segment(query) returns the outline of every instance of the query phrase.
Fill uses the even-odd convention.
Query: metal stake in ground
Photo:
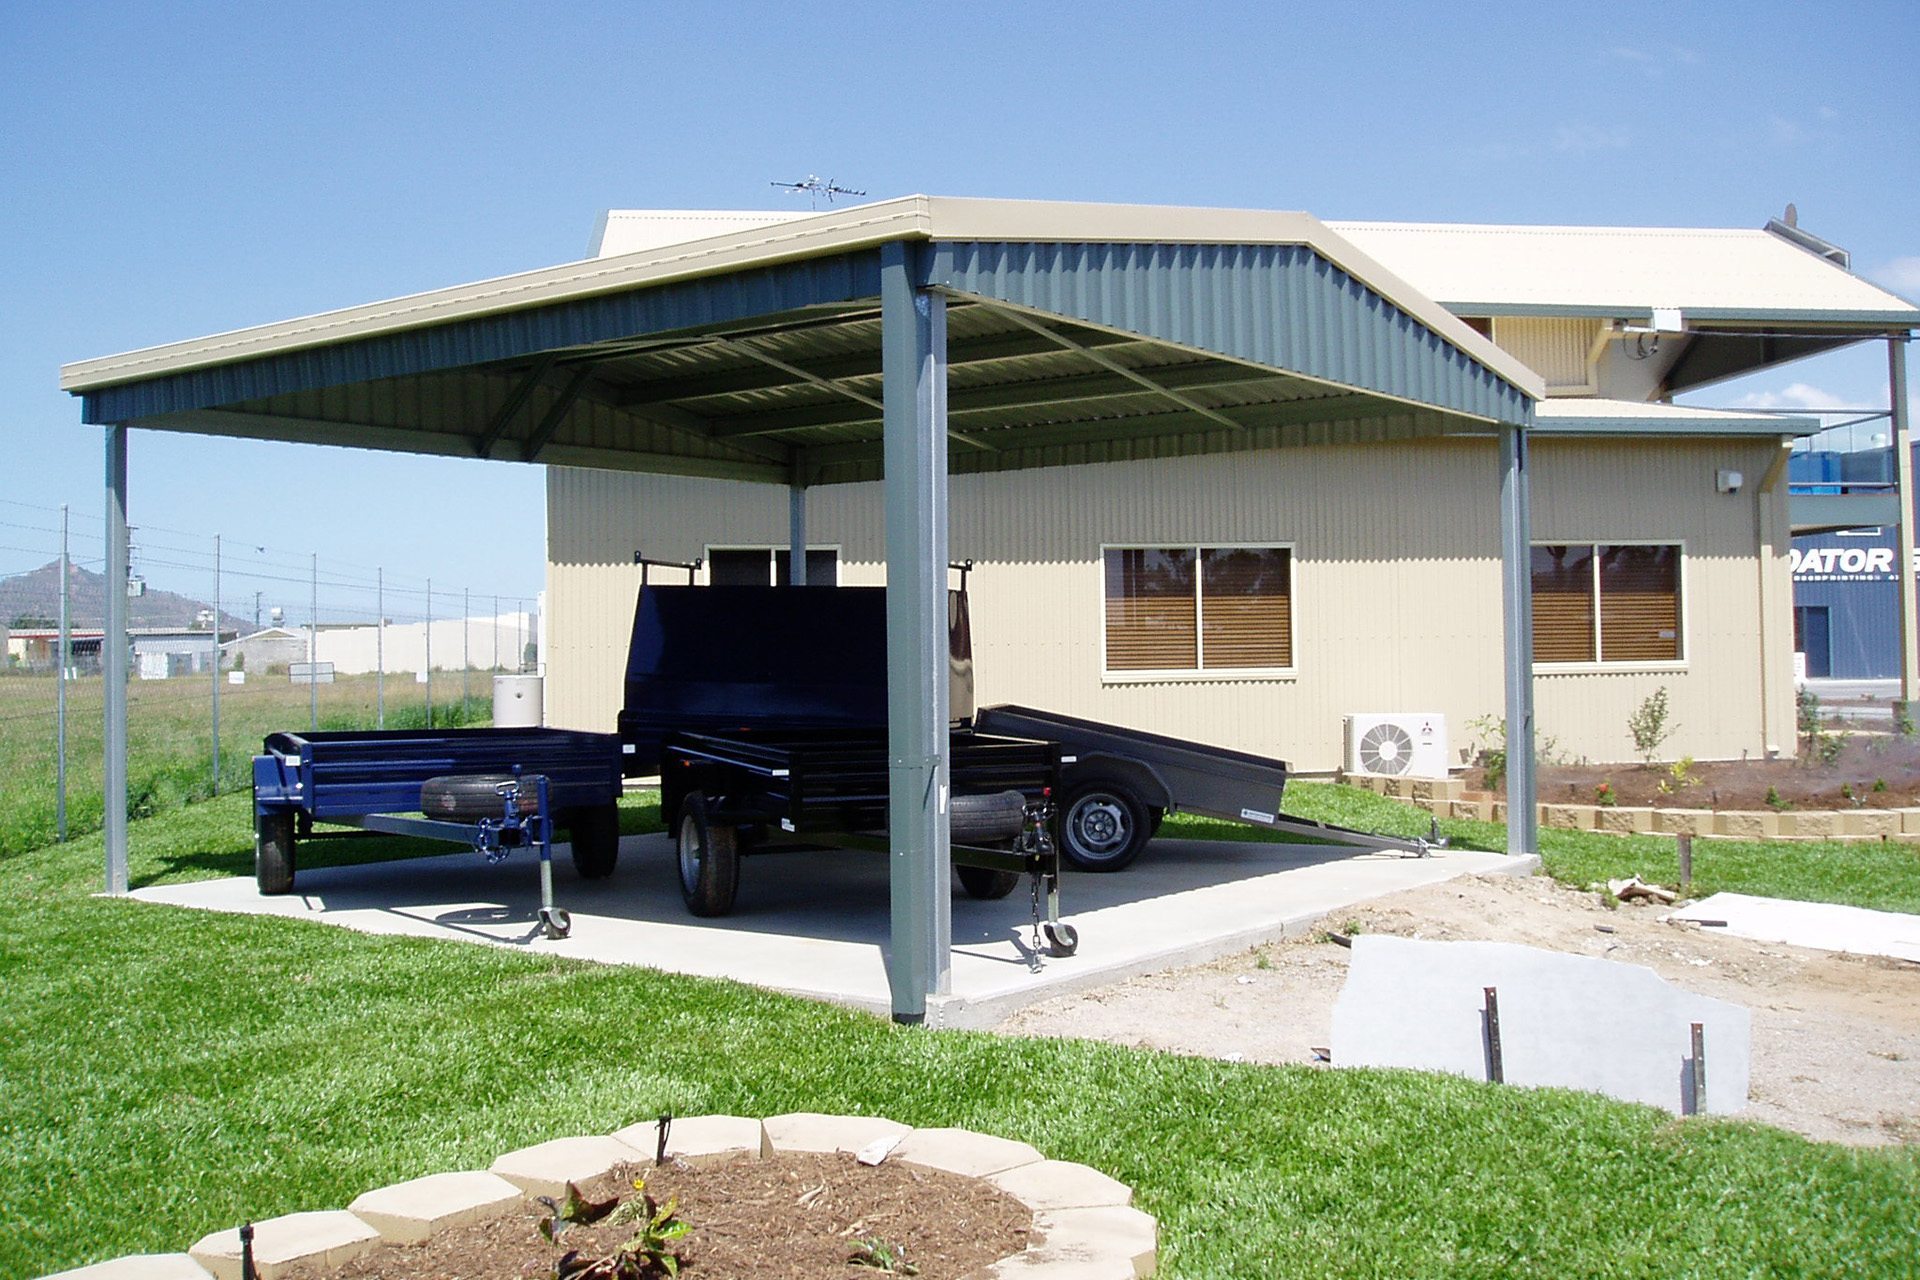
[[[1691,1049],[1690,1073],[1692,1097],[1685,1100],[1690,1103],[1686,1110],[1686,1114],[1701,1114],[1705,1108],[1706,1073],[1704,1057],[1704,1028],[1701,1022],[1690,1023]]]
[[[1483,987],[1485,1005],[1483,1017],[1487,1051],[1487,1067],[1489,1082],[1504,1083],[1504,1072],[1500,1022],[1496,986]]]
[[[65,503],[61,508],[61,530],[58,662],[56,693],[56,838],[62,843],[67,839],[66,727],[68,670],[71,650],[70,593],[69,508]]]

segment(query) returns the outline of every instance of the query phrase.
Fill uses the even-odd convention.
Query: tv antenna
[[[808,195],[811,207],[817,209],[819,200],[823,195],[831,205],[837,196],[865,196],[868,192],[840,186],[834,178],[823,178],[811,173],[799,182],[786,182],[774,181],[769,184],[797,195],[804,192]]]

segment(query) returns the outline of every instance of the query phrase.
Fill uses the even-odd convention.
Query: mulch
[[[877,1166],[860,1165],[851,1154],[783,1154],[757,1160],[739,1156],[719,1164],[692,1166],[676,1162],[627,1166],[578,1188],[587,1200],[632,1196],[636,1177],[659,1203],[678,1200],[678,1216],[692,1227],[676,1244],[683,1275],[702,1280],[743,1277],[770,1280],[828,1276],[879,1276],[887,1273],[848,1263],[858,1243],[875,1238],[897,1247],[925,1280],[953,1280],[1026,1248],[1032,1215],[1025,1205],[984,1181],[889,1160]],[[289,1271],[290,1280],[489,1280],[549,1276],[564,1251],[578,1250],[584,1259],[604,1255],[631,1237],[634,1227],[576,1226],[564,1231],[556,1248],[540,1237],[535,1226],[546,1211],[530,1198],[524,1212],[447,1231],[416,1245],[385,1245],[336,1269]]]
[[[1695,763],[1678,779],[1668,764],[1548,764],[1539,771],[1536,791],[1542,803],[1595,804],[1604,783],[1619,806],[1752,811],[1769,807],[1802,810],[1920,807],[1920,737],[1837,731],[1826,757],[1808,752],[1796,758]],[[1484,790],[1484,772],[1476,768],[1464,775],[1469,790]]]

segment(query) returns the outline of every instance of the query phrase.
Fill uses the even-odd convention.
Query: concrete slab
[[[59,1273],[43,1280],[210,1280],[210,1273],[185,1253],[131,1255]]]
[[[525,1195],[518,1186],[491,1172],[467,1171],[430,1175],[363,1193],[351,1203],[348,1210],[375,1228],[388,1241],[399,1243],[421,1242],[440,1230],[502,1216],[525,1202]]]
[[[1752,1019],[1746,1008],[1674,988],[1650,968],[1508,943],[1423,941],[1379,935],[1354,937],[1348,977],[1333,1011],[1332,1058],[1336,1066],[1400,1067],[1451,1072],[1483,1080],[1491,1078],[1485,988],[1496,988],[1505,1083],[1585,1089],[1682,1113],[1693,1111],[1690,1023],[1703,1023],[1707,1090],[1702,1111],[1727,1115],[1746,1108]]]
[[[1732,893],[1719,893],[1668,914],[1667,918],[1698,921],[1719,920],[1727,923],[1713,930],[1760,941],[1770,941],[1830,951],[1884,956],[1920,963],[1920,915],[1875,910],[1850,906],[1775,899]]]
[[[877,856],[837,851],[784,853],[747,860],[735,912],[720,920],[696,921],[680,901],[672,847],[663,835],[624,839],[619,871],[606,880],[581,881],[564,855],[555,860],[556,899],[573,914],[572,937],[555,942],[540,936],[535,861],[523,852],[492,868],[467,851],[373,865],[301,870],[295,894],[263,898],[249,877],[150,887],[132,895],[148,902],[332,923],[366,932],[454,939],[740,981],[883,1013],[890,1009],[884,953],[889,925],[886,866]],[[1081,936],[1077,955],[1065,959],[1034,953],[1025,888],[996,903],[954,894],[952,996],[930,1002],[929,1025],[987,1027],[1031,1002],[1167,968],[1210,960],[1295,933],[1320,916],[1378,896],[1476,873],[1533,874],[1538,859],[1444,849],[1426,860],[1326,846],[1159,840],[1127,872],[1111,875],[1068,872],[1062,887],[1063,908]]]
[[[254,1224],[253,1257],[260,1280],[273,1280],[305,1262],[319,1271],[338,1266],[376,1247],[382,1239],[375,1228],[347,1211],[336,1210],[293,1213]],[[190,1256],[220,1280],[242,1280],[241,1245],[238,1227],[205,1236],[188,1249]]]
[[[691,1165],[718,1163],[737,1156],[758,1159],[766,1153],[766,1140],[762,1122],[756,1119],[726,1115],[673,1117],[668,1135],[666,1154]],[[650,1160],[658,1149],[657,1121],[643,1121],[617,1131],[612,1135],[615,1139],[645,1153]]]

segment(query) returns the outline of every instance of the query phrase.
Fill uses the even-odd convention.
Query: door
[[[1831,675],[1830,615],[1828,606],[1795,606],[1795,649],[1805,657],[1805,673],[1808,678],[1825,678]]]

